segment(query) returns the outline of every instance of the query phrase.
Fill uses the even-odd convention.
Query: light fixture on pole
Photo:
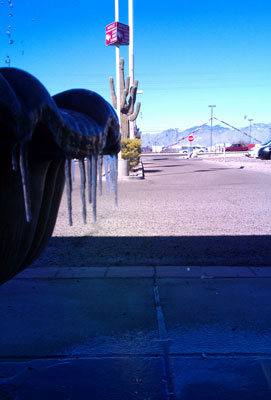
[[[250,123],[250,137],[249,141],[251,144],[251,122],[254,120],[252,119],[248,119],[248,120]]]
[[[208,107],[212,108],[211,109],[211,128],[210,141],[210,145],[212,151],[212,139],[213,123],[213,108],[217,107],[215,106],[217,105],[209,105]]]

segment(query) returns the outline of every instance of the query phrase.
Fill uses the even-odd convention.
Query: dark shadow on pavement
[[[171,165],[163,165],[163,168],[178,167],[178,168],[181,167],[185,167],[186,165],[173,164]]]
[[[204,169],[192,171],[197,173],[200,172],[211,172],[216,171],[227,170],[230,168],[211,168],[207,169]]]
[[[205,266],[211,265],[232,266],[271,266],[271,235],[260,235],[256,236],[189,236],[125,237],[52,237],[48,247],[37,261],[33,265],[41,267],[52,266],[107,266],[111,265],[120,266],[178,265]]]
[[[161,176],[162,175],[165,176],[182,175],[198,173],[205,172],[213,172],[225,170],[227,170],[230,168],[217,168],[213,169],[213,168],[211,169],[206,169],[189,171],[181,172],[177,172],[163,173],[163,170],[150,170],[146,169],[145,171],[146,175],[148,172],[162,172]],[[161,167],[164,168],[165,168],[165,166]],[[238,167],[237,169],[239,169]]]

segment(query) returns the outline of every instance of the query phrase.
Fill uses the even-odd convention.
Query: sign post
[[[121,112],[120,107],[120,99],[121,95],[120,90],[120,50],[119,45],[129,45],[129,26],[119,22],[119,0],[115,0],[115,21],[107,26],[106,27],[106,45],[115,45],[116,49],[116,83],[117,105],[117,113],[120,124],[120,116]],[[121,151],[119,154],[119,159],[121,159]]]
[[[194,136],[193,135],[189,135],[188,138],[188,139],[190,143],[190,156],[192,152],[192,143],[194,140]]]
[[[116,49],[116,81],[117,103],[117,113],[120,122],[120,74],[119,67],[120,55],[120,51],[119,46],[124,45],[129,45],[129,26],[119,22],[119,0],[115,0],[115,22],[112,23],[106,26],[106,46],[115,45]]]

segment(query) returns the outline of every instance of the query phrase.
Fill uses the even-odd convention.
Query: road
[[[184,159],[178,156],[143,157],[145,169],[145,180],[125,180],[119,182],[119,206],[115,210],[113,197],[105,195],[98,198],[98,222],[91,223],[91,210],[89,210],[88,224],[84,226],[82,222],[79,178],[75,181],[73,200],[74,226],[68,227],[66,199],[64,195],[54,235],[49,247],[35,265],[41,266],[46,265],[70,266],[111,265],[230,265],[263,266],[270,265],[271,255],[270,224],[271,204],[269,200],[271,196],[270,173],[245,168],[240,168],[239,164],[209,162],[198,159]]]

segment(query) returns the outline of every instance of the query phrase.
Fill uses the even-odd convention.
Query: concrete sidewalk
[[[166,399],[270,399],[271,359],[271,316],[270,312],[271,290],[271,267],[186,267],[182,266],[124,267],[107,267],[71,268],[30,268],[0,287],[0,317],[1,323],[0,360],[0,399],[96,399],[124,400],[135,399]]]

